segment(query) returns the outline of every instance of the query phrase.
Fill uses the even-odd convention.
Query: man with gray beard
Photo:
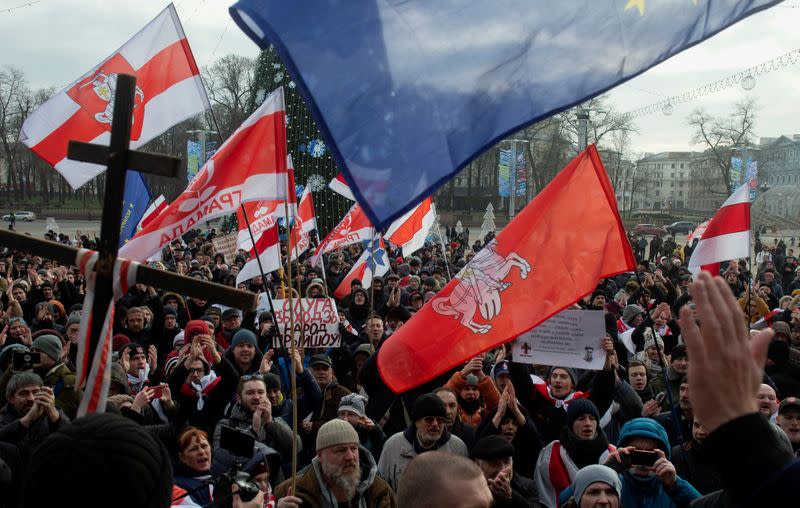
[[[290,495],[291,480],[287,480],[277,486],[275,490],[278,508],[336,508],[343,507],[396,508],[397,504],[394,493],[387,483],[377,475],[377,466],[370,453],[359,445],[359,437],[352,425],[345,420],[337,419],[326,422],[320,427],[316,440],[316,454],[310,467],[297,477],[295,491]]]

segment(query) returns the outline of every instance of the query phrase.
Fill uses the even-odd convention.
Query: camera
[[[37,352],[14,350],[12,354],[12,369],[15,371],[24,371],[33,369],[34,365],[39,364],[41,360],[41,355]]]
[[[259,486],[251,481],[248,473],[241,471],[243,465],[239,458],[250,458],[254,455],[255,443],[255,437],[231,427],[222,425],[220,437],[219,446],[231,454],[235,458],[232,467],[226,472],[219,475],[213,479],[214,492],[221,494],[215,497],[214,507],[230,507],[232,503],[231,489],[234,484],[238,486],[237,494],[243,502],[250,502],[259,492]]]

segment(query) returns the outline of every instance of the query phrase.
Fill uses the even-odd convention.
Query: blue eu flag
[[[126,178],[122,209],[122,220],[120,234],[120,247],[126,243],[136,232],[136,227],[143,216],[151,200],[151,194],[143,175],[137,171],[130,170],[126,172]]]
[[[482,152],[512,132],[596,96],[756,12],[779,2],[773,0],[306,0],[239,0],[230,10],[235,21],[261,48],[275,47],[310,108],[351,189],[376,227],[383,227],[421,201]]]

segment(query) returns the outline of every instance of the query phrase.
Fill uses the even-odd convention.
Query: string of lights
[[[753,89],[756,84],[756,77],[764,75],[774,71],[781,70],[791,65],[796,65],[800,60],[800,49],[795,49],[784,54],[721,79],[675,96],[671,96],[641,108],[627,112],[625,116],[632,119],[659,112],[668,116],[672,114],[676,105],[690,102],[702,97],[713,94],[725,89],[738,85],[748,91]]]
[[[28,2],[12,7],[0,10],[0,14],[4,14],[13,12],[15,10],[26,7],[29,7],[35,4],[40,3],[41,0],[34,0],[29,2]]]

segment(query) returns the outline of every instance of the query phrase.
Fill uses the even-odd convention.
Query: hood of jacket
[[[671,456],[669,442],[667,434],[664,428],[657,422],[650,418],[636,418],[625,423],[620,431],[617,446],[622,447],[627,446],[628,441],[635,437],[642,437],[655,440],[659,443],[658,448],[664,452],[667,459],[670,460]]]
[[[359,444],[359,464],[361,472],[360,481],[357,490],[358,497],[363,496],[365,491],[371,487],[377,475],[377,464],[369,451],[364,447]],[[321,466],[318,457],[314,456],[311,466],[312,466],[321,490],[324,497],[328,488],[324,481]]]

